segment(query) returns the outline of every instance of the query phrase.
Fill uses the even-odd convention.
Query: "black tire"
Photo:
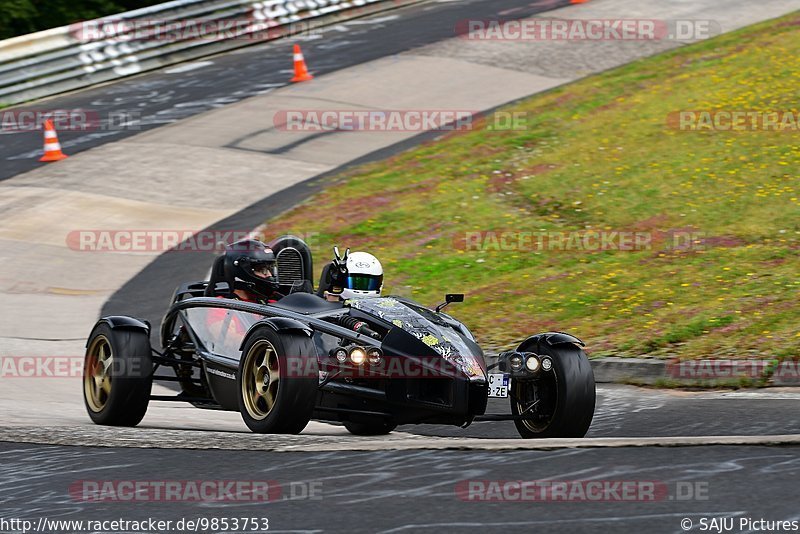
[[[277,332],[267,325],[255,329],[245,342],[237,374],[237,394],[240,412],[246,425],[255,433],[286,434],[299,434],[310,421],[316,400],[319,381],[317,356],[313,342],[306,334],[291,332]]]
[[[533,352],[537,354],[550,356],[553,362],[553,369],[548,372],[541,371],[540,378],[532,380],[512,380],[510,399],[512,412],[515,416],[526,411],[526,407],[538,399],[537,403],[531,409],[533,415],[530,419],[515,420],[516,427],[522,438],[579,438],[585,436],[593,419],[596,397],[594,377],[588,358],[581,348],[568,342],[552,346],[543,341],[537,342],[533,341],[524,343],[517,350]]]
[[[386,435],[395,430],[398,425],[384,421],[377,421],[370,423],[344,422],[345,428],[352,434],[360,436],[371,436]]]
[[[146,332],[135,329],[113,329],[105,323],[99,323],[93,330],[88,340],[83,372],[83,391],[84,403],[88,413],[93,422],[100,425],[133,427],[140,423],[148,408],[152,385],[153,365],[149,337]]]

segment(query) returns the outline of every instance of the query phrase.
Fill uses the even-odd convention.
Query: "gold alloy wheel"
[[[98,413],[103,409],[109,400],[112,384],[112,378],[109,372],[113,362],[113,356],[109,340],[104,335],[99,335],[94,339],[87,352],[84,373],[84,393],[88,406],[93,412]]]
[[[280,383],[280,363],[274,347],[268,340],[260,340],[253,344],[246,356],[241,383],[241,393],[249,416],[256,420],[263,420],[268,416],[275,404]]]

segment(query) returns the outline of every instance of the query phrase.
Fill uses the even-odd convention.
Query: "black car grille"
[[[302,256],[297,249],[290,247],[279,251],[277,255],[277,263],[278,279],[281,285],[290,285],[304,280],[304,272]]]

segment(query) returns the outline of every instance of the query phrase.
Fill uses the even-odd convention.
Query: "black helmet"
[[[249,239],[236,242],[226,246],[224,265],[225,279],[233,284],[232,289],[245,289],[265,298],[271,297],[279,288],[276,266],[276,257],[272,250],[261,241]]]

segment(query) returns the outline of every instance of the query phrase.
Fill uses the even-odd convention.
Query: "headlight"
[[[364,363],[367,358],[367,354],[364,348],[358,347],[352,347],[349,352],[349,356],[352,363],[356,365],[360,365]]]
[[[532,372],[534,372],[538,370],[540,366],[540,362],[536,355],[530,355],[526,360],[525,364],[527,369]]]
[[[374,347],[367,350],[367,355],[370,365],[376,366],[380,364],[382,357],[382,352],[380,348]]]
[[[523,357],[519,354],[515,354],[510,357],[508,361],[512,371],[518,371],[522,369],[523,365]]]
[[[337,350],[336,348],[333,354],[336,359],[339,363],[345,363],[347,359],[348,355],[348,353],[346,349],[342,348],[338,348]]]
[[[544,371],[550,371],[552,368],[552,361],[550,358],[544,357],[541,362],[541,366]]]

